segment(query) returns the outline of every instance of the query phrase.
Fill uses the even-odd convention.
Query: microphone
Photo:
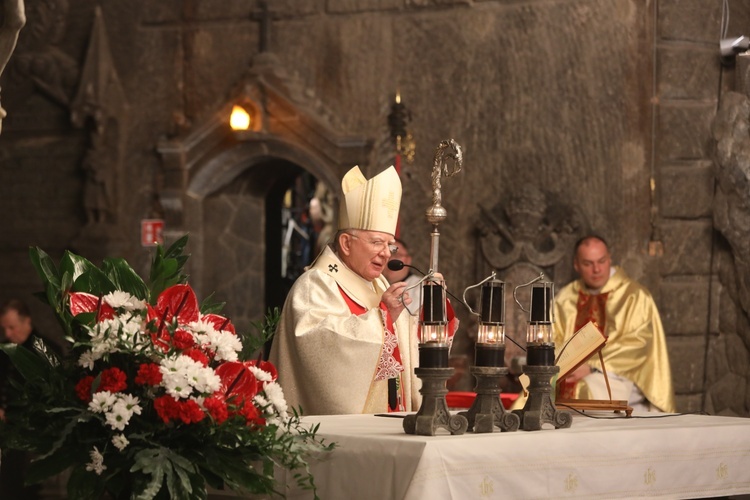
[[[416,270],[419,273],[424,276],[425,274],[420,270],[416,267],[411,265],[406,264],[402,261],[397,259],[393,259],[388,261],[387,266],[391,271],[399,271],[406,267]],[[471,311],[471,310],[463,301],[446,289],[445,291],[452,297]]]
[[[388,261],[387,266],[391,271],[399,271],[406,267],[410,268],[415,270],[424,276],[423,272],[414,266],[406,264],[402,261],[397,259],[393,259]]]

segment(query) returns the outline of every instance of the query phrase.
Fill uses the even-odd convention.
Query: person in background
[[[572,335],[590,321],[608,338],[602,352],[613,400],[625,400],[635,410],[675,412],[673,388],[665,335],[657,308],[651,295],[645,287],[628,277],[623,269],[612,265],[609,248],[604,238],[591,234],[576,242],[573,265],[580,278],[561,288],[554,301],[554,319],[555,345],[559,350]],[[609,400],[599,356],[592,356],[589,360],[570,374],[562,383],[558,383],[558,394],[567,398]]]
[[[419,282],[422,277],[414,272],[410,266],[412,262],[412,257],[408,247],[403,239],[398,238],[395,240],[398,251],[392,255],[391,260],[400,260],[404,265],[402,269],[395,271],[388,268],[383,270],[383,275],[391,284],[399,282],[406,282],[407,295],[411,298],[407,308],[411,316],[416,316],[421,306],[421,286],[414,286]]]
[[[28,454],[22,451],[10,450],[0,450],[2,456],[0,462],[0,499],[29,500],[38,498],[39,485],[24,487],[24,480],[29,461]],[[14,343],[24,348],[32,349],[34,342],[40,338],[33,326],[29,308],[25,303],[17,299],[13,299],[4,304],[0,310],[0,322],[4,337],[4,342]],[[5,411],[9,402],[8,383],[14,369],[8,357],[4,352],[0,351],[0,419],[5,420]]]

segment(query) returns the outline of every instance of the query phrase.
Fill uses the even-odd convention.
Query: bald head
[[[587,288],[595,290],[600,289],[607,283],[610,276],[611,266],[611,258],[608,246],[603,238],[596,236],[589,236],[582,239],[577,243],[574,260],[574,267]]]

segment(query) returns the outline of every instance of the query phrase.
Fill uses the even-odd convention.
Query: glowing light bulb
[[[240,106],[234,105],[231,113],[230,120],[230,125],[233,130],[249,130],[251,123],[251,118],[249,113],[244,109]]]

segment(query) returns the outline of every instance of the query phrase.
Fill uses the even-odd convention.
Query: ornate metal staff
[[[432,224],[429,278],[422,284],[422,318],[420,322],[419,355],[419,367],[415,369],[415,373],[422,381],[421,393],[423,397],[422,405],[416,415],[408,415],[403,422],[404,431],[409,434],[434,435],[438,428],[447,428],[451,434],[464,434],[469,423],[463,415],[450,415],[445,398],[447,393],[446,382],[453,374],[454,370],[448,363],[449,347],[447,327],[446,295],[443,280],[433,276],[438,271],[439,235],[438,225],[447,217],[447,212],[442,205],[441,176],[450,177],[462,171],[463,155],[460,146],[451,138],[439,144],[435,154],[431,176],[432,180],[433,202],[426,212],[426,219]],[[451,170],[446,162],[446,157],[453,159],[454,164]]]
[[[449,346],[447,333],[446,300],[444,282],[433,276],[438,272],[439,242],[440,233],[438,227],[442,221],[447,218],[447,211],[442,205],[441,177],[451,177],[462,171],[463,155],[461,148],[455,141],[451,139],[440,143],[435,153],[431,175],[432,185],[432,204],[425,213],[428,222],[432,225],[430,253],[430,279],[426,280],[423,286],[422,296],[423,300],[423,318],[421,322],[420,339],[420,367],[443,368],[448,367],[448,350]],[[453,159],[453,169],[449,168],[446,158]]]

